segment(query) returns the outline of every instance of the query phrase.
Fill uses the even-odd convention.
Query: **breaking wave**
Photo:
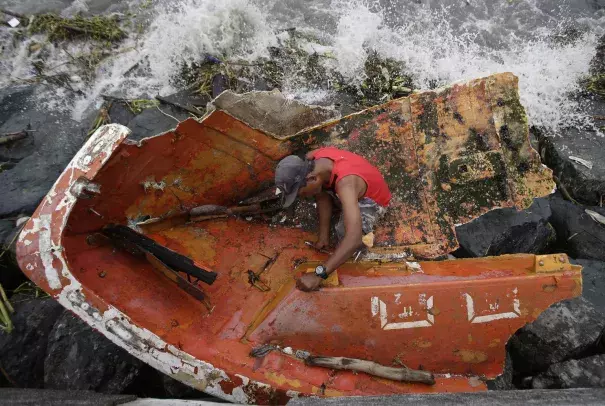
[[[477,0],[435,2],[428,0],[416,2],[404,0],[317,0],[309,1],[287,0],[175,0],[154,5],[147,14],[144,29],[130,35],[119,53],[102,64],[94,81],[84,88],[84,95],[76,98],[73,113],[77,120],[88,109],[98,104],[100,94],[115,94],[125,97],[171,93],[174,89],[170,80],[182,61],[199,60],[208,54],[228,58],[251,60],[268,55],[267,49],[277,43],[284,30],[293,27],[317,39],[309,41],[308,48],[327,56],[324,61],[353,83],[363,81],[364,63],[371,51],[403,62],[418,88],[428,89],[493,73],[509,71],[519,76],[521,98],[532,124],[544,126],[553,132],[564,125],[583,125],[582,108],[568,96],[579,89],[579,80],[588,73],[598,38],[605,32],[605,12],[579,1],[562,1],[554,6],[545,1],[531,0],[486,2]],[[317,103],[329,97],[330,90],[315,91],[298,78],[296,70],[287,74],[298,80],[286,81],[284,92],[291,97]],[[15,71],[23,75],[29,62],[24,44],[13,53]],[[76,0],[72,8],[82,8],[86,1]],[[64,60],[56,50],[56,63]]]

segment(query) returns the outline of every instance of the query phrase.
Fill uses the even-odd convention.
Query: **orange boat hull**
[[[221,111],[216,111],[201,122],[186,120],[173,131],[135,144],[124,141],[129,130],[113,124],[99,129],[76,155],[19,235],[17,254],[21,268],[36,283],[102,334],[141,360],[187,384],[224,399],[244,403],[285,403],[290,397],[315,395],[328,396],[378,395],[413,392],[485,391],[485,380],[502,374],[506,341],[517,330],[555,302],[581,294],[581,268],[570,264],[565,255],[515,255],[478,259],[442,261],[368,261],[344,264],[320,292],[304,293],[294,289],[295,277],[326,258],[303,243],[314,236],[298,227],[283,227],[267,221],[224,218],[192,223],[178,221],[180,212],[202,204],[233,204],[271,185],[275,163],[320,132],[338,124],[332,123],[284,141],[254,129]],[[134,224],[150,216],[164,220],[144,229],[147,235],[160,244],[194,260],[197,265],[219,273],[214,285],[200,285],[207,302],[197,300],[157,271],[150,262],[90,238],[109,223]],[[320,355],[354,357],[389,365],[396,361],[416,369],[421,368],[437,374],[434,386],[391,381],[360,373],[309,367],[289,352],[274,351],[262,358],[249,357],[250,350],[267,343]],[[378,234],[376,254],[395,252],[439,255],[456,244],[447,231],[456,219],[451,217],[447,222],[429,226],[430,238],[421,238],[422,224],[388,222]],[[512,193],[501,205],[512,205],[526,198],[529,192]],[[538,169],[533,174],[537,190],[546,190],[549,185]],[[251,286],[248,280],[249,271],[259,274],[266,290]],[[396,210],[408,211],[404,200]],[[479,207],[476,215],[490,208]]]

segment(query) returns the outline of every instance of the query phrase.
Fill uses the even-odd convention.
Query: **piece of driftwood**
[[[309,366],[317,366],[334,369],[343,370],[348,370],[367,373],[367,374],[391,380],[406,382],[414,382],[423,383],[429,385],[435,385],[435,380],[433,374],[426,371],[414,370],[407,368],[397,368],[384,366],[371,361],[341,357],[310,356],[305,360],[305,364]]]
[[[207,300],[204,292],[200,288],[181,276],[176,272],[170,268],[155,256],[149,252],[145,252],[145,256],[148,261],[153,267],[157,271],[175,283],[182,289],[190,295],[204,304],[209,311],[211,307],[210,304]]]
[[[0,12],[22,20],[23,23],[26,27],[29,23],[29,18],[22,14],[13,12],[2,8],[0,8]]]
[[[217,276],[216,272],[206,270],[199,267],[189,258],[165,247],[157,243],[153,240],[123,225],[112,225],[104,226],[102,233],[107,236],[114,242],[119,243],[133,244],[143,251],[150,253],[168,267],[176,271],[184,273],[211,285],[215,280]]]
[[[27,131],[19,131],[21,132],[2,134],[0,136],[0,145],[11,143],[15,141],[23,139],[27,137],[28,133]]]
[[[155,98],[160,102],[166,104],[172,105],[183,110],[188,112],[196,116],[202,116],[205,114],[196,108],[187,106],[186,106],[176,102],[174,102],[160,96],[156,96]]]

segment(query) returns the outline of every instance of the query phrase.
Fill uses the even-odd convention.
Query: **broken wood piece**
[[[278,209],[262,209],[260,204],[250,204],[252,205],[227,207],[216,205],[205,205],[196,207],[190,210],[191,220],[196,219],[203,216],[214,216],[221,215],[225,217],[229,215],[258,214],[270,211],[276,210]]]
[[[207,302],[205,293],[198,287],[181,276],[176,272],[170,268],[150,252],[145,251],[145,257],[155,270],[165,276],[190,295],[201,302],[210,310],[210,304]]]
[[[316,366],[340,370],[348,370],[367,373],[367,374],[391,380],[406,382],[414,382],[423,383],[429,385],[435,385],[435,380],[433,374],[427,371],[415,370],[407,368],[401,368],[387,367],[371,361],[342,357],[311,356],[305,360],[305,364],[309,366]]]
[[[373,232],[370,232],[362,237],[362,242],[366,247],[371,248],[374,246],[374,242],[375,236]]]
[[[19,132],[13,133],[8,133],[0,135],[0,145],[8,144],[9,143],[26,138],[28,136],[28,132],[24,130]]]
[[[192,217],[190,218],[189,222],[198,222],[216,219],[221,218],[226,218],[229,216],[226,214],[216,214],[214,215],[204,215]]]
[[[27,26],[29,23],[29,19],[25,15],[7,10],[2,8],[0,8],[0,12],[1,12],[10,16],[18,18],[22,20],[24,25]]]
[[[174,102],[160,96],[156,96],[155,98],[162,103],[171,105],[181,109],[190,113],[196,116],[202,116],[205,114],[204,113],[197,109],[198,108],[186,106],[176,102]]]
[[[592,169],[593,167],[593,166],[592,162],[586,160],[578,157],[573,156],[569,156],[569,159],[572,161],[582,165],[588,168],[588,169]]]
[[[189,258],[165,247],[159,244],[150,238],[143,235],[123,225],[117,225],[111,224],[104,227],[102,233],[118,243],[122,243],[133,244],[142,251],[151,253],[169,268],[186,274],[196,278],[210,285],[214,282],[217,276],[215,272],[206,270],[199,267]]]
[[[585,209],[585,213],[586,213],[595,221],[603,225],[605,225],[605,216],[602,215],[594,211],[587,209]]]

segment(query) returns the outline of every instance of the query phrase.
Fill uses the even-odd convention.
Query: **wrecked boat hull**
[[[485,200],[477,207],[465,207],[464,212],[427,218],[412,224],[401,220],[420,212],[439,213],[440,201],[406,200],[406,188],[395,188],[394,214],[377,233],[377,244],[371,254],[383,260],[344,264],[320,292],[302,293],[294,288],[294,277],[324,260],[326,255],[310,250],[303,242],[313,238],[311,230],[285,227],[257,216],[254,220],[219,218],[198,222],[179,221],[182,212],[203,204],[232,205],[271,186],[275,164],[284,156],[317,145],[331,144],[355,150],[355,141],[373,135],[383,140],[400,133],[397,143],[420,141],[414,114],[407,116],[401,106],[421,103],[413,97],[280,138],[218,109],[200,122],[189,118],[173,131],[135,143],[127,141],[128,129],[118,125],[103,126],[87,141],[51,189],[19,236],[17,254],[20,267],[33,281],[106,337],[143,361],[178,380],[213,395],[239,403],[283,403],[295,396],[343,396],[422,392],[467,391],[486,390],[484,381],[502,374],[506,341],[518,328],[535,319],[549,304],[581,294],[581,268],[570,264],[565,255],[521,255],[449,261],[394,261],[410,254],[435,258],[456,245],[453,227],[462,217],[471,218],[496,206],[526,205],[527,196],[547,194],[553,186],[547,170],[541,167],[528,144],[516,144],[517,152],[528,157],[520,178],[510,169],[505,176],[474,158],[478,151],[456,149],[455,159],[463,159],[471,175],[459,179],[458,164],[447,164],[449,191],[461,184],[499,178],[495,189],[506,187],[507,192]],[[138,227],[159,244],[192,259],[199,267],[219,273],[215,284],[198,286],[207,301],[198,300],[157,271],[151,262],[93,238],[107,224],[128,224]],[[435,373],[435,386],[390,381],[364,374],[310,367],[290,353],[274,351],[261,358],[249,357],[250,350],[269,343],[310,352],[315,355],[356,357],[388,365],[397,360],[412,368],[423,368]],[[475,95],[472,105],[499,106],[484,89],[506,87],[516,92],[516,79],[508,73],[458,86],[476,90],[462,94]],[[426,153],[421,165],[401,167],[391,163],[390,172],[425,176],[444,153]],[[448,142],[460,143],[453,135],[431,147],[431,151],[455,151]],[[510,148],[494,141],[489,148],[505,158]],[[249,284],[249,271],[260,277],[267,291]],[[484,118],[487,133],[494,137],[497,119]],[[430,100],[438,106],[448,100],[441,91]],[[364,130],[351,140],[347,127],[353,125]],[[432,183],[422,183],[424,196],[432,196]],[[149,226],[140,225],[149,218],[162,220]],[[449,133],[469,136],[469,128]],[[461,107],[456,114],[472,122]],[[384,146],[375,150],[387,154],[393,152]]]

